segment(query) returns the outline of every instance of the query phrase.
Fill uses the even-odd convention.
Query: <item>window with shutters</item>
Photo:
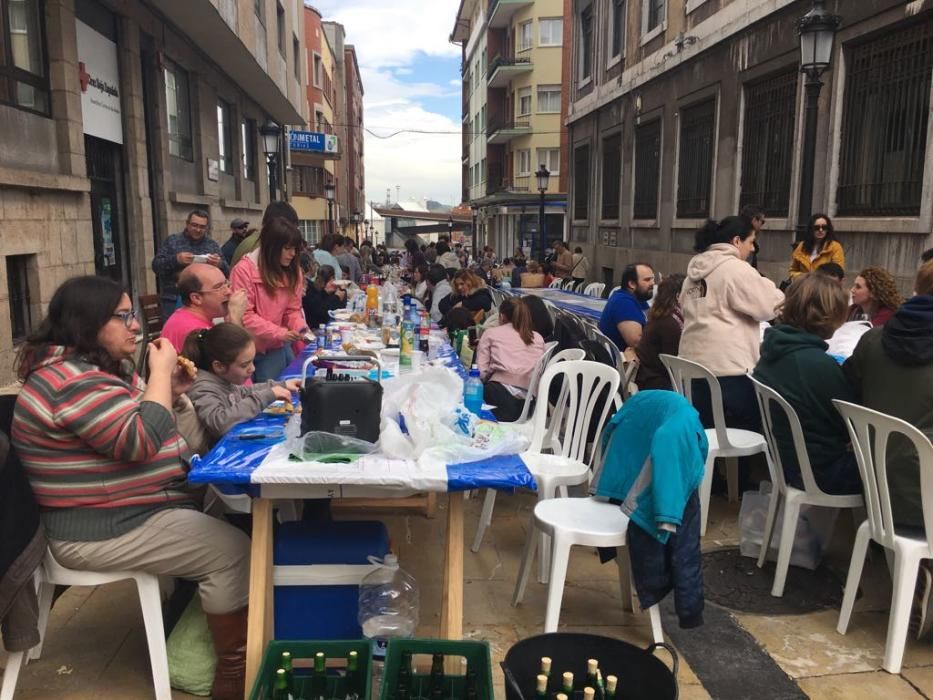
[[[588,211],[590,180],[590,147],[587,143],[574,149],[573,178],[574,185],[573,214],[574,220],[588,220]]]
[[[847,49],[846,76],[841,127],[837,214],[851,216],[916,216],[920,213],[930,101],[931,71],[933,67],[933,18],[927,13],[925,21],[897,30],[887,30],[878,37]]]
[[[710,213],[710,201],[714,153],[715,107],[715,98],[696,105],[680,110],[680,138],[678,162],[677,218],[707,218]]]
[[[602,173],[601,220],[615,220],[619,219],[620,203],[621,165],[622,137],[620,132],[603,139],[602,144]]]
[[[647,123],[637,126],[635,130],[635,153],[633,219],[654,220],[658,218],[659,183],[662,124],[661,119],[656,119]]]

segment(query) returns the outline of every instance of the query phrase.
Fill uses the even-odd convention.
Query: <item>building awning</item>
[[[160,12],[197,46],[275,121],[281,125],[304,126],[305,121],[298,110],[290,101],[273,79],[259,64],[255,56],[222,17],[216,5],[207,0],[160,0],[156,4]]]

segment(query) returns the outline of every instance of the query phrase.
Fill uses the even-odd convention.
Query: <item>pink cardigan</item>
[[[526,345],[511,324],[507,323],[487,329],[480,338],[477,351],[477,363],[483,382],[494,381],[523,389],[529,389],[530,377],[536,362],[544,352],[544,341],[538,332],[533,333],[533,343]]]
[[[264,286],[258,267],[258,249],[244,256],[234,267],[230,275],[231,285],[234,290],[242,289],[246,292],[248,303],[243,319],[243,325],[254,337],[257,353],[263,353],[283,347],[285,343],[284,337],[288,330],[299,332],[308,329],[301,303],[301,294],[303,287],[300,280],[294,291],[290,291],[283,287],[272,296]]]

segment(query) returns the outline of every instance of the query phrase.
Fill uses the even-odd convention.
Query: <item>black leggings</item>
[[[502,383],[491,381],[484,384],[484,402],[493,406],[492,412],[500,422],[515,422],[521,415],[525,400],[515,397]]]

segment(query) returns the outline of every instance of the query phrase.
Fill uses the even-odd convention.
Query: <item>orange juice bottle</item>
[[[378,313],[379,295],[379,290],[377,286],[371,283],[366,290],[366,314],[368,327],[372,328],[376,328],[376,322]]]

